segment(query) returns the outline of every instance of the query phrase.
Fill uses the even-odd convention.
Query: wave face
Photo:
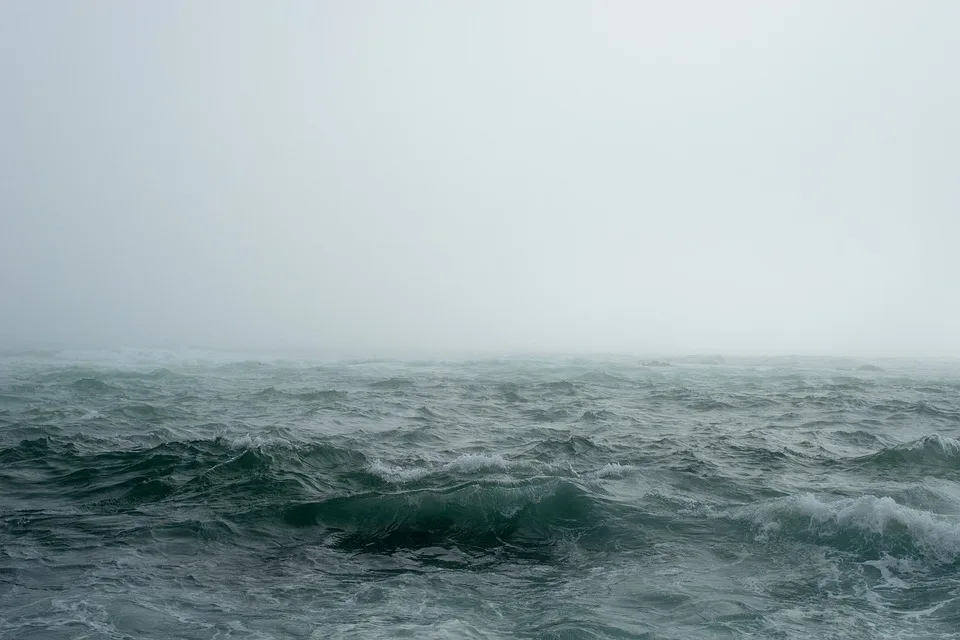
[[[0,637],[194,638],[427,637],[469,638],[956,637],[960,620],[960,364],[885,361],[879,370],[856,363],[809,359],[682,361],[658,368],[625,358],[437,362],[273,360],[247,354],[129,350],[124,352],[0,353]]]

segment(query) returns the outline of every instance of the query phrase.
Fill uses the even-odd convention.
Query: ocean
[[[324,360],[215,352],[122,350],[0,353],[0,637],[12,639],[143,638],[960,638],[960,361],[808,358],[683,358],[664,363],[625,357],[516,357],[467,361]]]

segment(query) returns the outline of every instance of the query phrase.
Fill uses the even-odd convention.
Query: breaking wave
[[[824,498],[808,493],[730,510],[726,515],[732,518],[749,522],[756,528],[757,540],[764,541],[784,537],[828,545],[840,550],[852,552],[869,559],[876,559],[888,555],[896,557],[920,557],[941,563],[953,564],[960,560],[960,517],[937,514],[899,504],[891,498],[868,495],[856,498]]]

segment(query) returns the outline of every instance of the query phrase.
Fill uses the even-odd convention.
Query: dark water
[[[856,370],[860,362],[789,359],[646,367],[631,359],[522,359],[453,363],[256,361],[220,354],[125,351],[117,353],[20,353],[0,357],[0,635],[4,638],[714,638],[960,638],[960,365],[948,362],[883,361],[883,371]]]

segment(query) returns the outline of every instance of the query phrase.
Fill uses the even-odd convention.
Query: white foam
[[[509,460],[499,454],[467,453],[445,463],[437,463],[406,467],[388,464],[379,459],[375,460],[368,468],[370,472],[389,482],[398,483],[412,482],[433,474],[446,473],[475,474],[485,472],[501,472],[521,470],[530,473],[545,473],[551,476],[555,475],[581,477],[568,461],[557,463],[544,463]],[[582,476],[588,479],[622,477],[635,470],[634,466],[612,462]],[[512,480],[499,477],[495,481],[510,484]]]
[[[361,623],[344,623],[318,629],[311,634],[310,640],[326,639],[339,640],[362,638],[383,637],[384,629],[391,629],[391,637],[416,637],[428,640],[442,640],[472,638],[480,640],[502,637],[496,634],[492,634],[465,621],[457,618],[431,620],[429,624],[420,622],[399,624],[390,621],[390,616],[369,616]],[[419,613],[425,613],[427,609],[426,603],[421,603]]]
[[[596,478],[621,477],[634,470],[636,468],[630,465],[622,465],[616,461],[605,465],[591,474],[591,476]]]
[[[53,598],[50,602],[53,610],[63,615],[51,623],[53,627],[69,628],[78,626],[85,627],[96,634],[103,637],[115,637],[117,630],[113,625],[107,609],[102,604],[82,599],[67,599]]]
[[[494,469],[507,470],[511,465],[500,454],[463,454],[453,461],[443,466],[444,470],[471,473],[488,469]]]
[[[415,481],[431,473],[432,469],[425,467],[421,467],[405,468],[398,466],[386,464],[379,459],[375,459],[369,466],[369,471],[387,482],[398,483],[403,483]]]
[[[879,497],[868,495],[857,498],[844,498],[832,500],[823,500],[809,493],[799,495],[732,510],[730,514],[733,518],[750,520],[761,528],[761,536],[779,530],[786,518],[799,516],[809,518],[812,528],[851,528],[881,536],[895,526],[904,527],[916,547],[939,561],[949,563],[960,559],[960,517],[937,514],[901,505],[889,497]]]
[[[228,447],[232,449],[241,450],[268,448],[277,448],[290,449],[295,447],[294,443],[283,438],[273,436],[251,435],[250,433],[240,436],[220,436],[220,440]]]
[[[950,456],[960,455],[960,441],[949,437],[943,436],[937,433],[933,433],[917,440],[905,448],[910,451],[919,451],[933,449]]]
[[[452,461],[437,465],[417,466],[408,468],[388,464],[379,459],[375,460],[369,467],[369,471],[389,482],[400,483],[415,481],[432,474],[445,472],[474,473],[489,470],[506,470],[516,466],[498,454],[475,454],[471,453],[461,455]]]
[[[873,567],[879,571],[886,587],[896,589],[905,589],[910,588],[910,585],[899,577],[900,575],[913,572],[914,566],[909,560],[896,558],[889,555],[884,555],[881,559],[865,561],[863,565]]]

